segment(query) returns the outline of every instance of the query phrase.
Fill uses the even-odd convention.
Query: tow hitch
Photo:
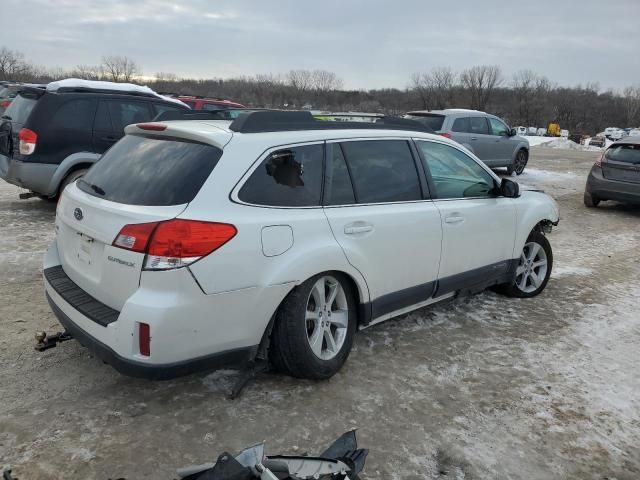
[[[43,331],[40,331],[35,333],[36,344],[34,349],[40,352],[57,346],[57,344],[69,340],[73,338],[67,331],[60,332],[50,335]]]

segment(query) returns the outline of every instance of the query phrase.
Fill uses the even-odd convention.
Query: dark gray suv
[[[509,174],[515,172],[518,176],[523,172],[527,163],[529,154],[529,144],[526,138],[516,135],[516,131],[508,126],[498,117],[481,111],[461,109],[445,109],[447,110],[419,111],[408,112],[404,117],[416,120],[430,127],[437,133],[456,141],[471,151],[488,166],[492,168],[501,167],[506,167]]]

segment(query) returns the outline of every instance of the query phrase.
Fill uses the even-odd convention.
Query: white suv
[[[440,136],[393,124],[344,124],[316,121],[307,112],[245,112],[235,121],[178,121],[130,125],[125,135],[88,173],[65,190],[58,206],[55,226],[57,235],[44,259],[45,288],[52,310],[70,334],[124,374],[154,378],[166,378],[267,357],[278,370],[300,377],[326,379],[340,369],[348,356],[356,330],[456,295],[477,292],[492,285],[515,297],[531,297],[543,291],[552,269],[552,250],[544,234],[559,221],[557,204],[541,192],[519,192],[517,183],[500,179],[463,147]]]

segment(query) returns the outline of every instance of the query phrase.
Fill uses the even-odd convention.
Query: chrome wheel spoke
[[[316,311],[311,311],[307,310],[305,314],[305,320],[310,321],[314,321],[312,322],[317,323],[319,319],[318,312]]]
[[[522,274],[522,275],[517,283],[517,284],[521,291],[522,290],[524,291],[526,288],[527,281],[528,275],[526,274]]]
[[[348,311],[344,310],[331,311],[331,315],[330,319],[331,323],[335,325],[339,328],[346,328],[348,325]]]
[[[324,336],[327,346],[327,351],[333,354],[337,354],[338,349],[336,341],[330,329],[328,329],[324,331]]]
[[[330,309],[335,301],[339,290],[341,288],[339,284],[336,282],[337,283],[330,284],[327,298],[326,303],[327,308]]]
[[[322,352],[323,340],[324,329],[317,323],[310,338],[308,339],[312,350],[316,356],[320,357]]]
[[[322,311],[326,304],[326,297],[325,278],[323,277],[316,282],[312,289],[311,295],[314,299],[317,311]]]
[[[529,261],[533,261],[536,257],[541,248],[540,244],[535,243],[531,243],[530,245],[529,254],[527,258]]]
[[[540,260],[532,264],[532,268],[537,268],[548,265],[547,264],[547,260],[546,259],[544,260]]]

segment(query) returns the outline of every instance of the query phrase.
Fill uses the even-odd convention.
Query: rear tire
[[[521,253],[519,263],[513,281],[509,284],[502,286],[499,291],[510,297],[523,298],[528,298],[536,296],[542,292],[546,286],[550,277],[553,265],[553,255],[551,246],[547,238],[539,231],[533,231],[529,236]]]
[[[599,204],[601,200],[594,196],[586,192],[585,192],[583,197],[584,205],[589,208],[596,208]]]
[[[58,192],[58,197],[61,195],[66,187],[77,180],[79,178],[83,176],[87,173],[88,169],[81,169],[75,170],[71,172],[66,176],[61,184],[60,188]]]
[[[304,282],[290,292],[277,311],[272,336],[270,355],[271,362],[277,370],[295,377],[319,380],[329,378],[339,371],[345,362],[351,350],[357,322],[355,298],[351,282],[344,275],[332,272],[318,274]]]

